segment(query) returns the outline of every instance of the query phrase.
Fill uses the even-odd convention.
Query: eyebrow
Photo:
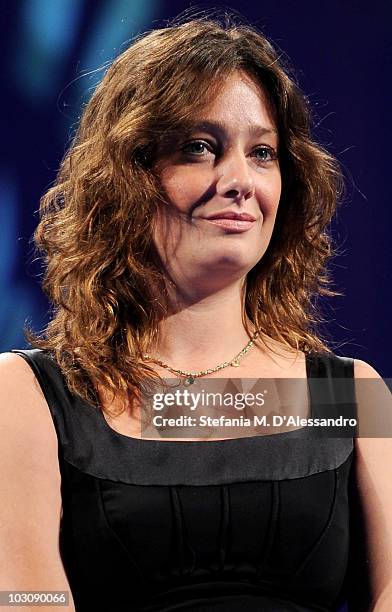
[[[219,121],[201,121],[188,124],[186,127],[187,132],[198,130],[204,130],[214,132],[218,132],[222,134],[226,134],[226,128],[225,124]],[[278,134],[277,128],[272,127],[268,127],[257,124],[250,124],[248,127],[248,134],[256,136],[262,136],[268,134]]]

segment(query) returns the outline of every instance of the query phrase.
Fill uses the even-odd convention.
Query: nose
[[[254,195],[255,186],[247,160],[244,154],[238,151],[233,151],[231,155],[222,160],[219,169],[219,178],[216,185],[217,194],[227,198],[232,198],[240,201],[248,199]]]

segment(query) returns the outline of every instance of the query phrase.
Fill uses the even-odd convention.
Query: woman
[[[43,198],[35,242],[46,254],[47,269],[43,286],[55,306],[51,322],[40,338],[28,332],[33,349],[1,355],[2,419],[1,477],[3,482],[2,555],[7,564],[1,579],[1,589],[72,591],[68,609],[83,612],[87,610],[266,610],[283,611],[337,610],[348,596],[353,610],[390,611],[392,603],[392,495],[384,467],[392,452],[389,440],[345,439],[309,440],[303,428],[273,436],[246,436],[246,430],[229,440],[221,428],[213,440],[177,434],[164,441],[143,436],[141,401],[144,383],[170,376],[190,387],[211,379],[219,385],[235,379],[291,379],[380,378],[371,366],[361,361],[336,356],[318,332],[317,295],[333,295],[325,265],[333,250],[327,230],[343,185],[336,161],[311,139],[307,101],[265,37],[250,27],[202,17],[140,36],[110,67],[85,110],[76,137],[62,165],[56,184]],[[313,416],[317,409],[313,396],[302,408]],[[354,409],[355,397],[349,396],[347,415]],[[357,598],[364,580],[370,584]]]

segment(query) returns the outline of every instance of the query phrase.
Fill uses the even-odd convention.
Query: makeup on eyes
[[[180,151],[191,158],[200,159],[207,157],[208,153],[217,154],[220,158],[222,155],[222,146],[213,143],[204,138],[194,138],[186,142],[185,142],[180,145]],[[258,144],[251,149],[250,154],[252,157],[255,152],[264,151],[269,155],[269,159],[260,159],[257,161],[263,165],[278,160],[278,153],[271,145],[263,144]],[[201,150],[197,151],[191,149],[199,146],[200,148],[204,147],[204,151]]]

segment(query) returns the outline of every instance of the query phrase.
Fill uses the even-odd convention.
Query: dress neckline
[[[121,443],[128,444],[133,446],[150,444],[155,447],[167,448],[170,443],[180,448],[189,447],[190,444],[196,448],[200,448],[200,445],[206,445],[210,448],[215,448],[224,443],[228,446],[235,446],[243,440],[253,441],[260,438],[267,438],[273,439],[277,436],[281,439],[285,437],[295,437],[302,434],[306,427],[297,428],[289,431],[272,434],[265,436],[256,435],[254,436],[244,436],[236,438],[228,438],[217,440],[207,440],[203,441],[197,440],[162,440],[143,438],[139,438],[119,432],[110,426],[103,413],[101,407],[98,412],[99,418],[102,422],[103,426],[113,438],[117,438]],[[309,418],[315,418],[315,402],[309,380],[313,375],[315,354],[305,353],[306,377],[309,397],[310,411]]]
[[[134,485],[184,485],[201,486],[265,480],[280,480],[300,478],[339,467],[353,450],[353,438],[319,435],[317,428],[303,427],[281,433],[214,440],[182,441],[154,440],[132,437],[116,431],[107,422],[101,409],[69,391],[65,379],[52,354],[40,349],[23,350],[12,349],[24,357],[34,372],[45,396],[52,416],[59,443],[59,458],[62,474],[69,477],[69,470],[77,470],[74,475],[79,478],[82,473],[101,480]],[[305,355],[309,406],[309,412],[316,418],[325,416],[326,407],[339,416],[342,410],[348,418],[356,417],[353,359],[314,351]],[[334,378],[347,378],[347,386],[334,385]],[[321,377],[327,383],[321,390],[318,381]]]

